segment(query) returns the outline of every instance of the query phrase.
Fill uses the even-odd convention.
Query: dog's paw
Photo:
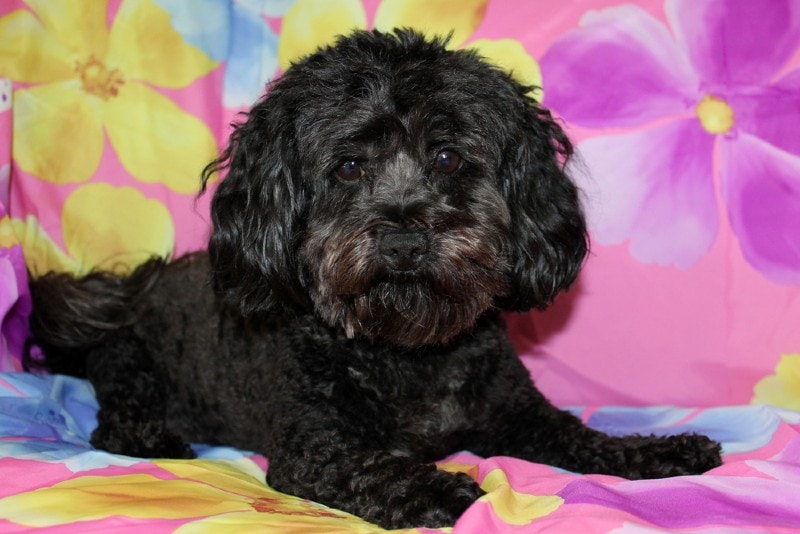
[[[415,484],[390,497],[380,511],[379,516],[370,519],[387,529],[423,527],[432,528],[451,527],[466,510],[484,493],[475,481],[465,474],[459,473],[455,474],[437,470],[422,484]]]
[[[644,478],[661,478],[704,473],[722,464],[721,447],[719,443],[705,436],[697,434],[680,434],[675,436],[659,437],[653,436],[638,438],[643,440],[639,447],[629,450],[629,463],[631,470],[627,477],[633,479]]]

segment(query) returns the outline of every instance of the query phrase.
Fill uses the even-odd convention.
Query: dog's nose
[[[423,234],[417,232],[405,231],[387,232],[381,237],[379,245],[379,251],[386,262],[392,269],[400,271],[407,271],[412,270],[418,267],[428,252],[429,248],[428,238]]]

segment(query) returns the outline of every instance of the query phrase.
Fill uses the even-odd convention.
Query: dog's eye
[[[443,150],[438,152],[434,161],[434,170],[439,173],[446,174],[450,174],[456,171],[460,166],[462,159],[460,155],[454,151],[450,150]]]
[[[358,161],[354,160],[351,160],[346,162],[336,169],[335,172],[336,177],[341,180],[347,182],[352,182],[361,178],[364,174],[364,169]]]

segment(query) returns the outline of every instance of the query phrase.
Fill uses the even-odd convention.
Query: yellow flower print
[[[769,404],[780,407],[795,410],[800,410],[800,353],[782,356],[775,369],[775,374],[765,377],[755,385],[752,403],[757,404]]]
[[[308,55],[323,46],[333,43],[337,35],[366,27],[366,15],[360,0],[298,0],[282,19],[280,39],[278,49],[278,58],[281,69],[286,70],[292,62]]]
[[[9,246],[17,242],[22,245],[27,267],[33,274],[40,275],[50,271],[62,271],[79,272],[78,264],[58,248],[34,216],[29,215],[25,220],[10,218],[0,221],[0,246]]]
[[[64,0],[26,0],[32,11],[18,10],[0,18],[0,75],[31,86],[15,93],[13,157],[24,171],[55,184],[80,183],[89,179],[98,167],[103,152],[105,131],[123,166],[136,178],[147,183],[161,182],[178,193],[194,193],[198,188],[198,177],[203,164],[214,157],[217,149],[213,135],[203,122],[180,109],[174,102],[150,87],[181,88],[215,68],[216,64],[200,51],[184,42],[171,26],[169,14],[149,0],[123,0],[110,30],[106,27],[107,4],[101,0],[77,4]]]
[[[259,531],[322,532],[380,532],[379,528],[356,517],[315,503],[279,493],[264,484],[260,471],[241,464],[248,461],[203,460],[182,461],[163,460],[153,462],[160,468],[180,478],[168,481],[148,474],[133,474],[107,477],[81,476],[47,487],[0,499],[0,517],[28,527],[46,527],[62,525],[81,520],[95,520],[116,516],[150,519],[202,519],[186,523],[174,531],[181,534],[206,532],[224,534]]]
[[[528,95],[540,103],[543,99],[541,71],[538,64],[525,50],[521,43],[513,39],[500,39],[496,40],[481,39],[471,42],[468,48],[475,50],[481,56],[498,67],[509,73],[513,78],[524,86],[533,87]]]
[[[14,233],[22,245],[28,267],[34,274],[43,274],[49,271],[67,271],[83,274],[97,267],[114,270],[120,270],[140,263],[153,255],[167,256],[171,253],[174,241],[174,227],[170,213],[166,207],[158,201],[146,198],[138,190],[128,187],[117,188],[103,183],[91,183],[77,189],[65,200],[60,221],[67,253],[62,252],[34,217],[30,216],[24,221],[12,219],[11,224]]]
[[[9,248],[20,243],[13,229],[11,219],[9,216],[5,215],[0,218],[0,248]]]
[[[295,61],[326,45],[332,44],[337,36],[367,27],[366,16],[363,6],[359,0],[298,0],[283,18],[278,54],[280,67],[285,70]],[[478,28],[484,17],[488,0],[464,0],[455,7],[451,0],[383,0],[379,6],[375,18],[375,28],[387,32],[397,28],[412,28],[428,35],[447,36],[453,34],[448,46],[455,48],[461,46]],[[511,73],[518,81],[526,85],[541,86],[541,76],[538,64],[527,53],[521,43],[512,39],[480,39],[468,45],[489,61]],[[531,95],[539,101],[542,94],[534,91]]]
[[[505,473],[500,469],[494,469],[486,475],[480,485],[487,494],[480,498],[480,502],[488,502],[497,516],[507,524],[520,526],[529,524],[536,519],[550,514],[560,507],[565,501],[559,496],[539,496],[526,494],[515,491],[511,486]],[[460,472],[466,474],[476,480],[478,476],[478,466],[450,461],[437,465],[439,469],[450,472]]]
[[[383,0],[376,14],[375,21],[376,29],[387,32],[397,28],[409,27],[415,29],[428,36],[447,36],[452,32],[450,46],[456,47],[462,44],[478,27],[482,21],[488,4],[488,0],[461,0],[455,4],[452,0]]]
[[[481,484],[481,488],[488,493],[482,497],[480,501],[489,502],[496,515],[506,523],[512,525],[528,525],[536,519],[550,514],[560,507],[565,501],[559,496],[542,496],[530,495],[518,492],[512,488],[505,473],[499,469],[495,469],[486,475]]]

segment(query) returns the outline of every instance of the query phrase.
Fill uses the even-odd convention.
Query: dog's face
[[[279,305],[308,306],[328,325],[342,329],[347,335],[410,347],[445,342],[473,326],[477,318],[492,307],[517,310],[546,305],[556,293],[573,282],[586,251],[584,222],[575,188],[561,170],[571,146],[549,115],[526,96],[526,89],[469,52],[448,50],[413,33],[386,34],[359,32],[291,67],[250,112],[247,121],[236,128],[227,151],[206,172],[228,167],[229,173],[217,191],[211,208],[215,226],[210,245],[216,287],[225,293],[247,314]]]

